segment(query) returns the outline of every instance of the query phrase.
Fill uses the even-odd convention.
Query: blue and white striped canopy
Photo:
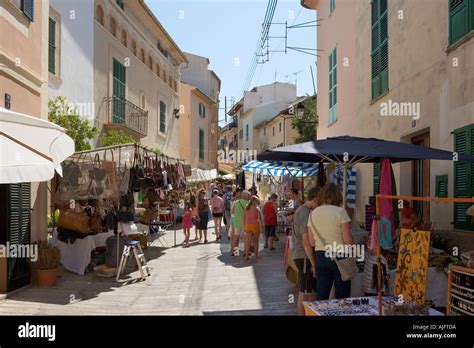
[[[317,175],[318,171],[318,164],[314,163],[281,161],[271,162],[254,160],[249,162],[242,165],[241,168],[245,171],[256,173],[264,175],[282,176],[286,176],[291,175],[295,177],[313,177]]]

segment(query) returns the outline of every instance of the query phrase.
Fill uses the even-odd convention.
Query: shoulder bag
[[[356,263],[356,259],[353,257],[349,257],[339,260],[336,257],[335,260],[336,264],[339,270],[341,275],[341,279],[344,281],[348,281],[356,277],[358,271],[358,267]],[[318,236],[321,241],[324,245],[327,245],[325,239],[320,235],[315,226],[313,222],[312,216],[310,213],[309,219],[313,230]]]

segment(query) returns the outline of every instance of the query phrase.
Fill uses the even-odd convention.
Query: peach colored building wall
[[[9,0],[0,0],[0,106],[5,108],[5,94],[9,94],[11,98],[11,110],[40,118],[47,119],[47,90],[48,82],[47,59],[47,41],[49,4],[49,0],[35,1],[34,21],[30,22],[22,12]],[[47,188],[46,183],[31,183],[31,207],[33,208],[31,222],[31,240],[46,239],[47,209]],[[0,257],[0,294],[5,293],[7,284],[6,274],[6,259]]]

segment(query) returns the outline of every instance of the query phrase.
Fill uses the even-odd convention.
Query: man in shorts
[[[276,202],[278,197],[274,192],[265,204],[264,207],[264,214],[265,236],[265,241],[264,248],[268,248],[272,251],[275,250],[274,245],[274,240],[276,235],[277,217],[277,207]]]
[[[226,231],[229,238],[230,240],[230,230],[231,216],[231,212],[232,202],[234,195],[232,191],[232,187],[231,186],[227,186],[226,192],[223,197],[224,201],[224,205],[225,209],[224,213],[225,219]]]
[[[233,206],[233,234],[231,244],[231,251],[235,256],[238,251],[240,237],[243,231],[244,225],[244,212],[250,198],[250,193],[247,191],[242,191],[240,199],[236,199]]]
[[[318,189],[314,188],[309,191],[306,202],[299,206],[294,215],[294,229],[291,237],[293,247],[291,250],[293,260],[298,269],[299,293],[297,307],[299,315],[304,315],[304,310],[303,301],[316,301],[316,280],[315,276],[316,272],[315,254],[314,250],[310,245],[308,239],[308,231],[307,226],[309,217],[312,209],[316,208]]]

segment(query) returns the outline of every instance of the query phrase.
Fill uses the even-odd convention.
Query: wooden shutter
[[[199,131],[199,158],[200,160],[204,160],[204,132],[201,128]]]
[[[452,44],[456,42],[465,35],[469,32],[469,7],[468,0],[449,0],[449,43]]]
[[[471,178],[472,164],[468,162],[456,161],[454,163],[454,197],[459,198],[472,198],[472,187]],[[474,128],[471,126],[467,126],[454,131],[454,151],[460,154],[470,154],[472,150],[471,146],[474,139],[471,138]],[[470,205],[469,203],[454,203],[454,227],[460,229],[472,229],[471,221],[470,217],[465,214],[466,211]]]
[[[50,73],[55,74],[56,68],[55,70],[55,66],[56,40],[56,22],[51,18],[49,18],[49,42],[48,49],[48,70]]]
[[[30,183],[7,184],[8,207],[7,241],[11,244],[31,244],[30,231],[30,219],[31,197],[31,187]],[[28,260],[24,258],[8,258],[8,291],[12,291],[29,284],[31,279],[31,273]]]
[[[34,0],[22,0],[21,7],[22,10],[26,17],[32,22],[34,21]]]
[[[380,163],[374,163],[373,168],[373,192],[374,196],[378,194],[379,194],[379,190],[380,174]]]
[[[438,197],[444,198],[448,197],[448,176],[446,175],[437,175],[435,178],[435,196]]]
[[[371,6],[371,66],[372,76],[371,83],[372,99],[375,99],[388,90],[388,15],[387,0],[373,0]]]
[[[337,118],[336,112],[337,96],[337,50],[335,47],[329,56],[329,73],[328,77],[329,81],[329,124],[335,122]]]
[[[126,68],[119,61],[114,58],[113,61],[113,123],[125,123],[125,110],[126,76]]]

